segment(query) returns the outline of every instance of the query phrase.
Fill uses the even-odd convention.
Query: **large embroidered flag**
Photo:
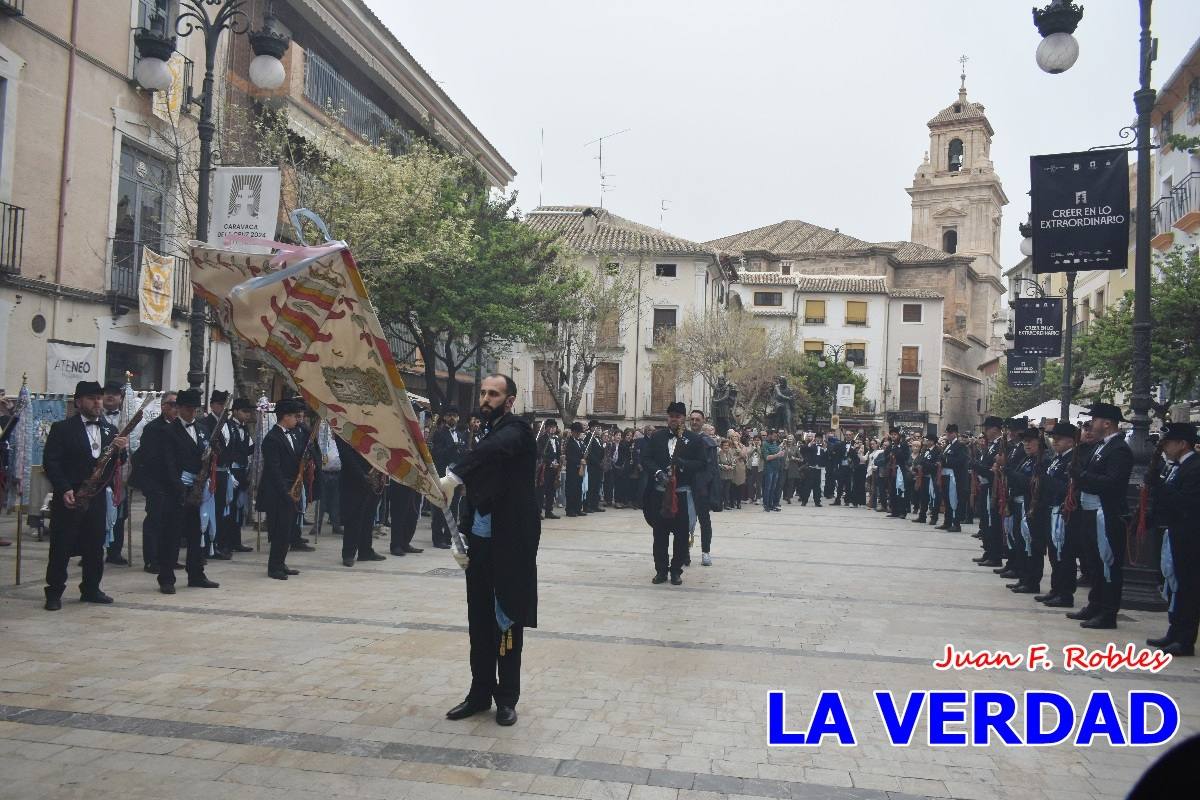
[[[418,421],[352,255],[343,241],[317,247],[292,248],[278,243],[267,243],[280,250],[275,256],[241,253],[191,242],[191,277],[196,292],[215,308],[224,323],[263,358],[291,375],[309,406],[317,411],[333,430],[379,470],[418,491],[443,508],[447,503]]]
[[[140,322],[144,324],[169,327],[171,320],[174,257],[161,255],[144,246],[142,256],[140,283],[139,290]]]

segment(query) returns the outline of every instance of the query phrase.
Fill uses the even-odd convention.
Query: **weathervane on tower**
[[[969,57],[965,54],[962,54],[958,60],[961,65],[961,72],[960,76],[961,82],[960,91],[965,92],[966,66],[969,61]]]

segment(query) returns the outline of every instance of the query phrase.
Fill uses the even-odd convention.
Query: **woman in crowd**
[[[755,432],[750,438],[747,457],[747,467],[746,500],[753,503],[757,501],[760,495],[762,468],[762,462],[761,441]]]
[[[730,431],[730,446],[734,459],[734,469],[732,477],[729,498],[729,507],[740,509],[742,502],[745,485],[747,481],[747,462],[749,449],[743,445],[741,436],[735,431]]]

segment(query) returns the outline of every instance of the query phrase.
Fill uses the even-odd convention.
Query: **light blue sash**
[[[1168,610],[1173,613],[1176,609],[1175,602],[1178,590],[1178,578],[1175,570],[1170,540],[1170,530],[1165,530],[1163,538],[1160,561],[1160,569],[1164,578],[1164,582],[1161,593],[1163,597],[1169,604]]]
[[[905,493],[904,491],[905,487],[904,476],[903,470],[898,464],[896,468],[895,485],[895,492],[898,497],[903,497]]]
[[[1020,522],[1020,533],[1025,545],[1025,551],[1027,556],[1032,556],[1031,532],[1029,528],[1027,516],[1025,510],[1025,498],[1022,497],[1017,499],[1019,508],[1018,515]]]
[[[1051,509],[1051,538],[1059,559],[1061,559],[1063,555],[1065,543],[1065,521],[1061,513],[1061,506],[1053,506]]]
[[[1103,564],[1104,577],[1106,582],[1111,581],[1111,567],[1115,562],[1115,557],[1106,534],[1106,528],[1105,517],[1100,498],[1094,494],[1083,492],[1080,496],[1080,508],[1087,511],[1094,511],[1096,515],[1096,535],[1098,551]]]
[[[198,509],[200,517],[200,525],[202,538],[201,545],[207,555],[213,555],[215,551],[213,546],[216,534],[216,511],[215,498],[206,480],[201,501]],[[194,485],[197,478],[194,474],[186,471],[181,473],[181,481],[184,486],[190,487]]]
[[[115,527],[118,515],[118,510],[114,502],[112,487],[105,487],[106,531],[105,548],[110,547],[115,537]]]
[[[958,495],[956,481],[956,476],[954,470],[949,468],[943,468],[941,471],[942,476],[948,477],[947,488],[947,500],[953,514],[957,517],[958,501]]]

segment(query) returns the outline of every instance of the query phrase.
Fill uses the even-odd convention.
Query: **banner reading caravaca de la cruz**
[[[1130,204],[1128,153],[1122,148],[1053,155],[1031,156],[1031,204],[1033,251],[1033,272],[1038,273],[1069,272],[1105,269],[1123,269],[1127,267],[1129,243]]]

